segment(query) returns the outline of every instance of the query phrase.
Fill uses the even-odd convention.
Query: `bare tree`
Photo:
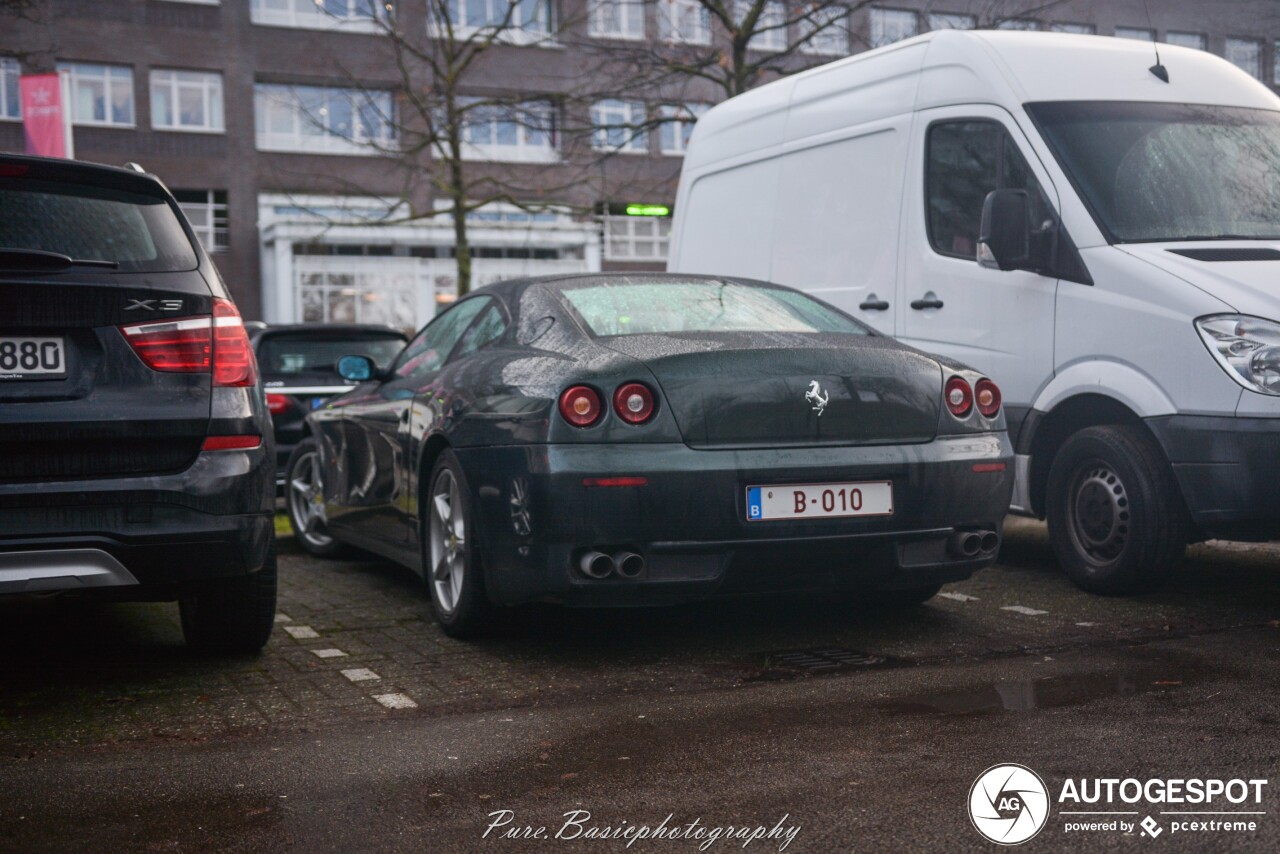
[[[401,178],[398,203],[380,223],[391,224],[448,216],[453,230],[458,296],[469,293],[473,279],[468,214],[499,202],[532,212],[564,208],[564,193],[584,180],[587,164],[579,158],[563,159],[557,154],[576,125],[564,117],[576,115],[587,98],[580,92],[589,78],[548,85],[546,79],[522,89],[496,68],[499,53],[514,45],[528,46],[553,41],[570,21],[552,19],[548,0],[423,0],[418,5],[400,4],[395,15],[387,14],[378,2],[371,0],[369,18],[384,38],[387,55],[380,75],[390,69],[395,77],[395,104],[386,106],[369,97],[363,104],[390,133],[368,135],[362,143],[393,159]],[[518,137],[524,150],[534,152],[529,162],[504,162],[487,156],[489,147]],[[360,88],[368,71],[342,67],[343,75]],[[348,183],[348,190],[368,190]]]

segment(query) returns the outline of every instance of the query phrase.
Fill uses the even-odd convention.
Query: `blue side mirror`
[[[348,355],[340,358],[337,363],[337,372],[343,379],[353,382],[363,382],[372,379],[376,373],[376,366],[370,357],[361,355]]]

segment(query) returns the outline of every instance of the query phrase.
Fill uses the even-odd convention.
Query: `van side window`
[[[934,124],[928,131],[926,157],[926,180],[927,224],[930,243],[935,251],[944,255],[975,260],[982,208],[986,195],[996,188],[1028,189],[1034,223],[1040,223],[1053,215],[1032,172],[1007,131],[996,121],[960,120]]]

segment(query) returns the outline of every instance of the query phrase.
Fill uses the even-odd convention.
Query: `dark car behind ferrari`
[[[275,438],[277,465],[277,486],[283,486],[286,465],[297,444],[302,440],[305,416],[332,397],[351,390],[352,384],[337,374],[336,363],[341,356],[354,354],[369,356],[379,368],[385,369],[405,344],[407,336],[398,330],[382,325],[333,323],[264,326],[251,332],[251,338],[261,373]]]
[[[362,384],[310,416],[310,464],[296,475],[310,490],[291,515],[303,547],[320,554],[347,542],[395,559],[424,575],[436,617],[447,632],[462,636],[483,627],[497,606],[540,600],[581,605],[658,604],[733,592],[820,587],[902,602],[921,601],[994,560],[1012,484],[1012,454],[996,384],[961,365],[939,360],[876,333],[826,304],[789,288],[735,279],[649,274],[626,277],[601,275],[500,283],[476,291],[428,323],[385,372],[360,357],[344,359],[339,369]]]
[[[0,473],[0,594],[69,593],[124,599],[179,600],[186,641],[196,648],[220,651],[255,651],[268,641],[274,616],[276,581],[271,494],[273,459],[269,425],[251,348],[237,309],[168,190],[155,178],[135,170],[14,156],[0,156]]]

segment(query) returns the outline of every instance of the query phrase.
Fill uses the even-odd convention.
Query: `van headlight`
[[[1280,323],[1244,315],[1218,315],[1197,319],[1195,325],[1205,345],[1230,376],[1247,389],[1266,394],[1280,396]]]

